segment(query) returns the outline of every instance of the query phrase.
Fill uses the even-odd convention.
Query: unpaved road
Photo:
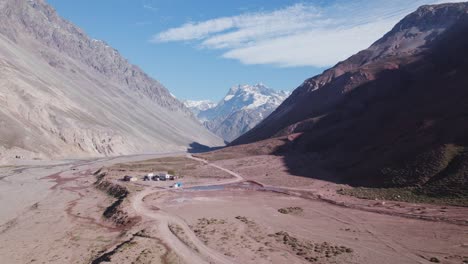
[[[249,232],[257,233],[258,229],[248,231],[250,227],[237,223],[236,217],[240,215],[254,220],[264,228],[263,233],[283,230],[319,241],[329,241],[355,248],[355,258],[341,263],[375,263],[380,259],[379,263],[429,263],[428,257],[438,256],[445,263],[461,263],[468,244],[466,227],[437,222],[429,222],[386,215],[339,207],[317,200],[306,200],[296,197],[267,192],[196,191],[188,192],[148,187],[130,197],[131,207],[150,223],[156,223],[158,237],[186,263],[304,263],[300,261],[282,259],[284,252],[274,261],[263,259],[251,260],[258,255],[249,253],[239,246],[245,244],[244,238],[236,237],[237,232],[247,238]],[[123,157],[68,161],[0,168],[0,264],[5,258],[10,263],[84,263],[94,249],[104,246],[108,249],[108,241],[119,234],[88,221],[92,209],[98,218],[102,213],[102,209],[94,198],[92,184],[94,178],[89,173],[101,167],[117,163],[151,159],[185,153],[170,153],[168,154],[129,156]],[[204,217],[213,217],[219,219],[231,219],[240,228],[229,237],[229,242],[216,240],[216,236],[210,238],[208,245],[202,242],[189,225]],[[186,187],[227,185],[241,182],[245,180],[241,175],[223,167],[189,156],[188,157],[232,175],[229,179]],[[279,215],[276,209],[292,205],[304,208],[304,214],[300,216]],[[226,256],[222,248],[216,248],[216,242],[229,243],[223,247],[234,252],[242,252],[240,256]],[[160,210],[155,210],[146,198],[150,195],[164,196],[156,201]],[[182,240],[172,232],[168,225],[177,225],[183,233]],[[187,202],[172,202],[185,193]],[[78,199],[88,199],[74,209],[74,201]],[[265,245],[250,241],[252,248],[259,248]],[[77,195],[76,188],[81,188],[85,185],[90,188],[79,190],[81,196]],[[65,211],[71,208],[75,210],[75,217]],[[308,190],[301,188],[284,188],[293,191]],[[56,180],[43,177],[56,174]],[[65,184],[55,188],[61,181]],[[107,206],[108,201],[100,200]],[[82,178],[74,180],[77,175]],[[51,223],[55,227],[50,230]]]
[[[300,195],[286,196],[272,192],[239,192],[226,190],[186,192],[184,202],[177,202],[182,192],[149,188],[133,197],[132,206],[140,215],[157,221],[161,237],[170,246],[188,263],[286,263],[304,263],[296,258],[270,255],[273,259],[262,259],[255,253],[228,257],[223,254],[242,251],[246,248],[237,246],[249,244],[241,237],[234,237],[239,231],[244,238],[249,236],[244,230],[246,226],[238,226],[238,232],[232,234],[228,243],[215,235],[210,238],[208,246],[195,235],[188,223],[193,225],[199,218],[234,219],[240,215],[248,216],[249,219],[255,219],[269,230],[287,230],[320,241],[331,241],[338,244],[344,244],[356,250],[352,257],[336,263],[376,263],[379,259],[380,263],[429,263],[430,257],[436,256],[444,259],[441,263],[457,263],[463,259],[463,248],[467,241],[463,238],[466,234],[463,227],[444,223],[407,219],[392,215],[378,214],[357,209],[340,207],[315,198],[313,200],[301,199]],[[190,156],[188,157],[224,171],[235,177],[221,183],[219,181],[198,186],[206,187],[237,183],[245,180],[241,175],[218,165]],[[308,212],[299,217],[285,216],[286,222],[278,215],[277,208],[291,206],[300,206]],[[168,228],[170,224],[179,225],[186,237],[183,242]],[[266,189],[271,188],[298,192],[313,191],[308,188],[265,186]],[[144,201],[148,195],[156,195],[155,202]],[[251,242],[252,249],[265,246]],[[153,202],[158,210],[150,209]],[[259,230],[250,230],[258,235]]]
[[[94,188],[95,177],[91,173],[102,167],[118,163],[136,161],[168,156],[181,155],[186,153],[166,153],[164,154],[138,155],[76,160],[50,161],[35,161],[18,165],[4,166],[0,167],[0,263],[16,264],[33,263],[89,263],[89,258],[102,248],[106,248],[120,235],[120,230],[113,228],[110,223],[102,223],[102,213],[105,207],[111,203],[107,195]]]
[[[202,263],[209,263],[234,264],[233,261],[224,255],[208,247],[198,239],[186,222],[177,216],[169,214],[160,210],[156,211],[147,208],[144,204],[144,200],[146,196],[156,194],[159,192],[169,191],[169,189],[158,189],[148,188],[133,197],[131,203],[134,210],[140,215],[157,221],[160,238],[166,243],[187,263],[191,263],[195,264]],[[243,177],[236,173],[229,170],[208,162],[202,159],[196,158],[188,154],[187,157],[203,163],[207,165],[224,171],[233,176],[235,178],[222,181],[217,181],[211,184],[196,185],[186,186],[189,187],[197,187],[202,186],[206,187],[216,185],[216,186],[230,184],[240,182],[244,180]],[[181,228],[189,241],[182,242],[176,235],[171,232],[168,225],[176,225]],[[195,253],[193,247],[195,247],[199,254]],[[187,246],[188,242],[192,246]]]

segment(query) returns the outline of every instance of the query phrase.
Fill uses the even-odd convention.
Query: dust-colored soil
[[[247,180],[254,181],[264,186],[294,195],[306,198],[314,199],[318,199],[338,206],[404,217],[412,219],[420,219],[434,221],[440,221],[468,225],[468,207],[463,207],[446,205],[422,203],[416,203],[393,200],[386,200],[383,195],[376,199],[361,199],[352,196],[339,194],[345,190],[352,189],[349,185],[337,184],[329,181],[321,180],[332,176],[318,168],[315,170],[316,179],[291,175],[281,156],[265,155],[254,156],[216,161],[214,162],[218,165],[227,168],[239,173]]]
[[[175,182],[169,181],[142,181],[143,177],[149,173],[169,172],[177,176],[177,182],[181,182],[185,185],[191,185],[209,183],[216,181],[222,181],[234,177],[221,169],[214,169],[200,160],[189,158],[184,155],[181,156],[167,157],[141,161],[116,164],[102,169],[106,172],[106,179],[116,181],[121,180],[125,175],[134,176],[140,179],[138,182],[130,184],[126,182],[125,186],[137,186],[166,187],[170,186]],[[135,188],[140,190],[142,188]]]
[[[178,259],[175,253],[158,240],[154,230],[150,233],[153,238],[147,238],[133,235],[144,228],[138,225],[122,226],[102,216],[106,209],[114,203],[116,199],[95,187],[96,177],[93,172],[104,166],[109,166],[115,163],[141,160],[165,155],[144,155],[116,158],[110,158],[56,162],[49,164],[41,164],[37,162],[33,165],[11,166],[0,168],[0,206],[1,210],[0,219],[0,263],[90,263],[122,243],[132,245],[121,247],[112,259],[118,260],[116,263],[177,263],[171,260]],[[131,207],[124,209],[132,216],[139,217],[132,214]],[[131,238],[131,242],[123,243]]]
[[[80,161],[70,161],[56,164],[1,168],[0,183],[2,213],[0,217],[0,256],[12,263],[129,263],[316,263],[429,263],[434,260],[443,263],[461,263],[468,261],[467,208],[418,204],[390,201],[371,201],[338,194],[337,190],[349,187],[315,179],[294,176],[289,173],[279,157],[267,155],[256,155],[209,162],[189,156],[151,159],[146,156],[139,156]],[[118,180],[124,175],[141,176],[159,170],[173,170],[183,184],[182,188],[170,188],[171,182],[125,182]],[[23,192],[22,200],[17,199],[18,190]]]
[[[340,207],[318,200],[314,201],[273,192],[248,190],[219,190],[185,192],[181,200],[181,193],[165,193],[157,199],[146,199],[147,206],[156,206],[169,214],[178,216],[186,221],[200,240],[208,246],[233,259],[233,263],[428,263],[429,258],[437,258],[444,263],[460,263],[461,259],[466,258],[466,226],[462,226],[445,223],[424,221],[393,216]],[[278,208],[299,207],[303,209],[302,214],[281,214]]]

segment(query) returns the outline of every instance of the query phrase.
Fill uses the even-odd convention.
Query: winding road
[[[201,241],[197,237],[185,221],[177,216],[171,215],[161,210],[155,211],[145,207],[144,202],[145,197],[162,192],[170,191],[170,189],[162,189],[148,188],[131,197],[131,204],[133,208],[139,215],[147,218],[156,220],[160,238],[176,252],[178,256],[182,258],[187,263],[191,263],[195,264],[202,263],[210,263],[235,264],[232,260],[226,256],[208,247]],[[240,175],[234,172],[202,159],[187,155],[188,158],[201,162],[207,165],[223,171],[235,177],[221,182],[217,181],[212,184],[192,185],[188,187],[210,186],[217,185],[215,186],[230,184],[244,181],[244,178]],[[180,227],[189,241],[181,241],[169,228],[170,225],[176,225]],[[197,252],[193,249],[196,248]]]

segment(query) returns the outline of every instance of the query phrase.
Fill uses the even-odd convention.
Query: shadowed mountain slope
[[[421,186],[434,193],[464,195],[468,193],[468,57],[468,3],[457,3],[421,7],[398,23],[392,30],[366,50],[362,51],[321,74],[305,81],[279,108],[260,124],[232,144],[242,144],[295,133],[301,133],[278,151],[285,159],[294,174],[308,176],[307,163],[313,161],[334,172],[341,181],[358,185],[373,186]],[[307,162],[299,162],[306,157]]]

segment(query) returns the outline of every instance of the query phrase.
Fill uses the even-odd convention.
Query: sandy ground
[[[253,181],[222,186],[180,190],[169,192],[157,192],[145,198],[146,208],[152,208],[153,213],[172,215],[183,231],[182,241],[189,231],[196,234],[199,241],[185,237],[186,244],[195,249],[201,242],[230,258],[232,263],[431,263],[431,260],[443,263],[461,263],[468,261],[468,231],[467,227],[468,213],[467,208],[384,201],[370,201],[336,194],[336,190],[345,186],[324,181],[290,175],[278,157],[268,155],[215,161],[213,165],[234,171],[245,180]],[[300,208],[300,212],[284,214],[277,211],[283,208]],[[191,230],[187,231],[182,225],[188,225]]]
[[[92,186],[96,179],[92,173],[103,166],[124,162],[167,156],[168,154],[146,155],[111,158],[54,162],[50,164],[24,164],[20,166],[5,166],[0,168],[0,263],[89,263],[103,251],[125,239],[133,231],[115,227],[112,223],[104,220],[102,214],[106,207],[114,200],[110,197]],[[161,256],[167,253],[163,246]]]
[[[424,221],[368,212],[336,206],[317,200],[316,201],[267,191],[232,189],[233,190],[190,191],[167,193],[147,199],[148,206],[155,206],[171,215],[175,215],[186,221],[201,240],[207,245],[233,259],[232,263],[308,263],[307,257],[316,258],[318,263],[427,263],[430,258],[436,257],[444,263],[461,263],[467,251],[467,227],[445,223]],[[330,245],[327,247],[320,247],[299,251],[300,246],[293,246],[284,243],[284,237],[275,235],[284,231],[299,240],[298,244]],[[301,213],[286,214],[278,213],[279,208],[298,207],[302,209]],[[344,247],[349,250],[336,255],[332,249]],[[308,252],[303,255],[297,255],[304,251]],[[328,258],[326,251],[331,252]]]
[[[13,263],[212,263],[428,263],[435,261],[442,263],[468,263],[468,212],[466,208],[400,203],[396,205],[388,201],[368,201],[336,194],[336,189],[345,187],[333,183],[290,175],[277,157],[266,155],[208,162],[190,156],[146,161],[167,155],[152,155],[89,160],[64,161],[46,165],[25,165],[0,168],[0,259]],[[96,176],[91,173],[103,167],[106,172],[105,179],[131,191],[120,206],[137,220],[132,225],[122,226],[103,218],[103,213],[116,199],[95,188]],[[119,177],[128,174],[142,175],[149,171],[168,167],[177,169],[184,187],[179,189],[170,188],[170,182],[120,182]]]
[[[255,181],[263,186],[270,187],[290,194],[319,200],[347,208],[353,208],[361,210],[410,218],[438,221],[468,225],[468,208],[464,207],[411,203],[395,201],[371,200],[360,199],[353,197],[338,194],[337,190],[344,188],[350,188],[349,186],[322,180],[291,175],[288,171],[287,167],[279,156],[265,155],[247,157],[216,161],[214,163],[237,172],[247,180]],[[329,175],[317,168],[316,174],[318,178],[328,177]]]

